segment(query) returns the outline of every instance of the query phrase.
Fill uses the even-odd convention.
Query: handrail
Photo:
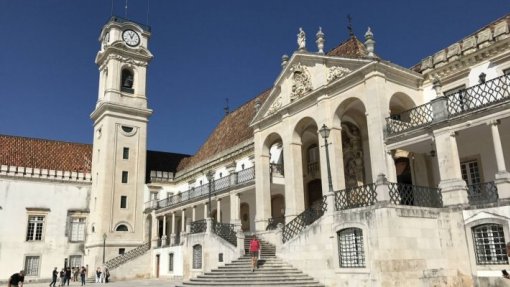
[[[107,261],[106,262],[105,264],[108,269],[112,270],[125,263],[126,262],[131,260],[142,255],[150,249],[150,242],[147,242],[131,250],[124,254],[115,257]]]
[[[311,207],[307,209],[297,216],[287,224],[283,227],[282,234],[282,239],[283,243],[284,243],[296,236],[300,232],[305,229],[305,227],[311,224],[321,217],[327,209],[327,201],[326,203],[327,196],[323,196],[322,200],[318,202],[318,204]]]

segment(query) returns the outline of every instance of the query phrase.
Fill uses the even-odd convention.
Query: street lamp
[[[327,139],[329,136],[331,130],[324,124],[323,125],[319,131],[320,135],[324,138],[325,142],[326,159],[327,167],[328,182],[329,190],[330,193],[333,193],[333,189],[331,173],[330,163],[328,147],[329,144]]]
[[[103,235],[103,265],[105,262],[105,246],[107,235],[105,232]]]
[[[214,173],[215,172],[211,170],[207,172],[206,177],[208,181],[208,217],[211,217],[211,211],[212,213],[211,206],[211,198],[213,186]]]

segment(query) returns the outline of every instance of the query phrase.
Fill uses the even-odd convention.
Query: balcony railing
[[[200,219],[202,220],[198,220],[191,222],[190,231],[193,234],[206,232],[207,226],[207,224],[206,219]]]
[[[497,187],[494,182],[489,182],[485,183],[481,183],[469,185],[467,186],[468,198],[470,204],[483,204],[488,203],[497,202],[499,197]]]
[[[252,167],[213,181],[209,185],[209,183],[199,186],[158,201],[150,201],[145,203],[145,207],[148,208],[158,209],[175,206],[182,204],[208,196],[210,191],[214,195],[230,190],[233,187],[253,181],[255,177],[254,168]]]
[[[424,207],[436,207],[438,208],[443,206],[442,195],[440,189],[432,187],[416,186],[416,185],[397,183],[389,183],[389,189],[390,199],[391,203],[399,205],[419,206]]]
[[[403,112],[386,118],[387,128],[387,134],[390,136],[422,127],[434,122],[440,122],[460,115],[487,107],[510,99],[510,75],[504,75],[486,82],[461,90],[451,95],[439,98],[446,102],[443,107],[441,104],[434,106],[430,102]]]
[[[335,192],[335,206],[336,210],[341,210],[359,207],[369,206],[374,204],[377,200],[376,185],[375,183],[351,188]]]

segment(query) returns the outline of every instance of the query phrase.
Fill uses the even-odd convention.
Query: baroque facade
[[[504,244],[510,241],[510,174],[506,165],[510,163],[510,46],[510,16],[504,16],[410,68],[405,68],[380,58],[376,53],[373,33],[368,29],[363,43],[353,35],[328,53],[323,52],[324,34],[320,29],[316,36],[317,52],[307,51],[305,32],[300,28],[297,51],[282,58],[282,69],[273,86],[224,117],[197,153],[192,156],[146,150],[147,125],[151,112],[146,94],[146,72],[152,56],[148,48],[151,28],[115,16],[104,26],[100,36],[101,47],[96,59],[100,75],[98,100],[91,117],[94,123],[93,145],[86,145],[0,135],[0,243],[0,271],[3,278],[24,267],[30,280],[44,280],[54,266],[109,266],[114,278],[161,277],[189,279],[232,261],[245,253],[243,239],[253,233],[275,245],[277,256],[328,286],[501,286],[501,270],[510,267]]]

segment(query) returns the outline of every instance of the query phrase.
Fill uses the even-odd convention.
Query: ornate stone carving
[[[268,115],[274,114],[276,112],[281,108],[282,104],[282,97],[280,96],[278,97],[277,97],[270,107],[268,111]]]
[[[344,170],[345,182],[346,188],[358,186],[364,184],[364,167],[363,152],[362,141],[360,131],[358,127],[353,124],[345,121],[342,125],[342,142],[344,166]]]
[[[351,72],[351,70],[347,68],[335,66],[330,68],[329,69],[327,76],[327,81],[328,83],[332,81],[343,77],[347,74]]]
[[[293,101],[302,97],[309,91],[312,90],[311,78],[307,69],[299,63],[291,67],[292,75],[292,80],[293,82],[291,96],[290,100]]]
[[[300,26],[299,30],[299,34],[298,32],[297,37],[298,51],[306,51],[306,35],[302,28]]]

